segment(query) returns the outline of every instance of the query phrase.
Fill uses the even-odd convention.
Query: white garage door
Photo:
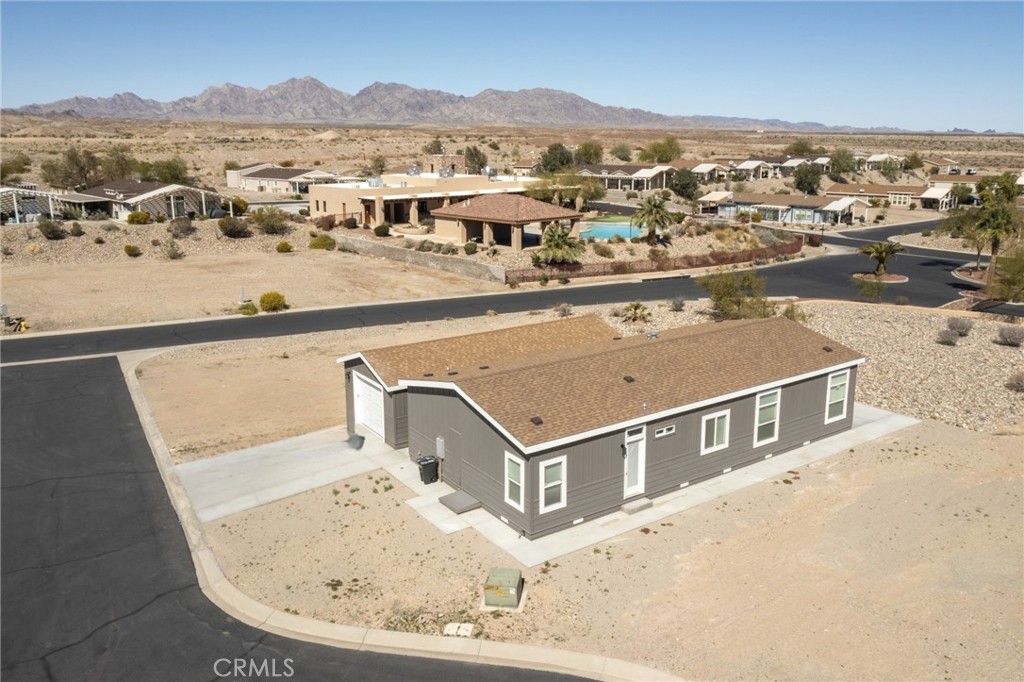
[[[365,426],[383,438],[384,434],[384,424],[383,391],[381,387],[371,380],[366,378],[357,372],[353,372],[354,380],[354,412],[356,424]]]

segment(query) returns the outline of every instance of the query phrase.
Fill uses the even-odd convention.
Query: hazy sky
[[[1018,0],[999,2],[513,2],[32,2],[0,2],[3,107],[48,102],[77,95],[100,97],[125,92],[164,101],[199,93],[203,88],[228,82],[261,88],[294,77],[311,76],[352,95],[377,80],[468,95],[490,88],[509,90],[544,87],[570,91],[601,104],[639,108],[671,115],[712,115],[942,131],[954,128],[1024,132],[1024,4]]]

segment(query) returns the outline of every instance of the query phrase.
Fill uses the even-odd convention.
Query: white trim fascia
[[[503,499],[504,503],[521,513],[525,513],[525,504],[526,474],[527,470],[526,461],[521,457],[505,450],[503,460]],[[508,464],[510,458],[516,462],[519,466],[520,478],[518,482],[520,495],[520,500],[518,504],[514,503],[508,496],[508,487],[509,479]]]
[[[731,408],[727,409],[705,415],[701,418],[701,430],[699,455],[703,456],[723,450],[729,447],[731,433]],[[725,417],[725,439],[724,443],[715,445],[709,448],[706,445],[707,426],[709,421],[717,422],[721,417]]]
[[[404,388],[411,387],[438,388],[453,390],[482,415],[495,428],[525,455],[534,454],[589,438],[644,425],[721,402],[743,397],[811,378],[829,374],[863,364],[867,358],[860,358],[854,360],[759,385],[746,388],[692,403],[645,415],[552,440],[525,446],[502,426],[455,383],[442,381],[416,380],[399,380],[399,386]]]
[[[387,386],[387,384],[364,355],[359,352],[336,358],[336,363],[341,364],[350,360],[360,360],[369,369],[373,376],[386,392],[390,394],[405,389],[401,384],[394,386]]]
[[[779,438],[779,434],[781,417],[781,402],[782,392],[781,388],[771,390],[762,392],[755,397],[754,422],[753,447],[755,448],[776,442]],[[774,435],[770,438],[762,441],[758,441],[758,431],[761,425],[759,423],[760,397],[775,393],[777,396],[775,406],[776,409],[774,423]]]
[[[568,467],[566,454],[538,462],[538,485],[539,489],[538,506],[538,515],[543,514],[567,507],[567,487]],[[550,506],[545,506],[544,496],[546,488],[544,473],[545,467],[557,464],[561,464],[562,477],[559,485],[561,490],[560,502]]]
[[[850,373],[848,367],[846,370],[842,370],[829,373],[826,386],[825,411],[825,425],[846,419],[849,403]],[[831,380],[833,376],[839,376],[844,374],[844,385],[843,408],[842,414],[832,418],[830,418],[828,413],[830,405]]]

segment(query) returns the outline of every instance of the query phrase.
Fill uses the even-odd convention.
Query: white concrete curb
[[[122,353],[118,357],[126,383],[167,491],[185,534],[202,591],[212,602],[229,615],[253,627],[287,637],[331,646],[384,653],[498,665],[580,675],[607,682],[657,682],[682,679],[672,674],[619,659],[530,645],[389,631],[333,624],[279,611],[259,602],[238,590],[226,577],[206,539],[186,492],[174,468],[173,462],[136,376],[136,369],[140,363],[170,349],[157,349]]]

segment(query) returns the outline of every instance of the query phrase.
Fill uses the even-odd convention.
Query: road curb
[[[280,611],[261,603],[242,592],[228,580],[208,543],[184,487],[176,473],[170,453],[139,383],[136,371],[141,363],[171,349],[153,349],[117,354],[126,384],[167,492],[186,537],[200,589],[221,610],[240,621],[258,629],[298,640],[357,650],[505,666],[579,675],[606,682],[657,682],[682,679],[670,673],[614,658],[531,645],[390,631],[334,624]]]

